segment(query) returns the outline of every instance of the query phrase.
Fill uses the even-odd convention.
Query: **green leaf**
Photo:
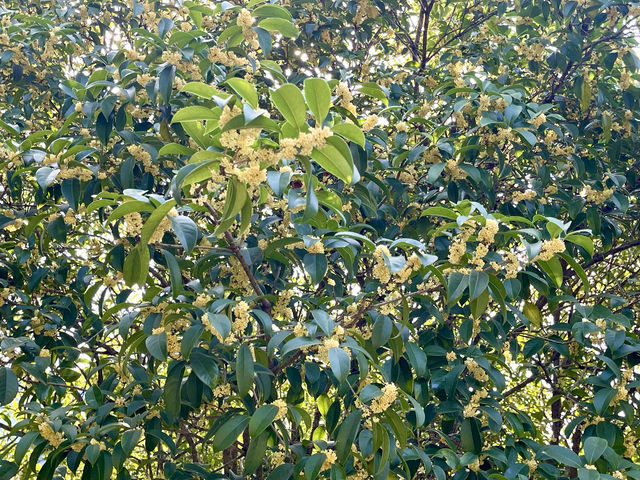
[[[254,85],[246,80],[242,78],[236,77],[231,77],[233,78],[226,79],[225,83],[229,85],[237,94],[247,102],[255,109],[258,107],[258,95]]]
[[[107,218],[106,223],[109,223],[116,219],[120,218],[130,213],[137,212],[151,212],[155,209],[151,203],[138,200],[131,200],[123,203],[114,209],[111,213]]]
[[[171,285],[172,297],[177,298],[183,290],[182,277],[182,273],[179,265],[176,258],[171,253],[164,249],[161,250],[163,254],[169,270]]]
[[[580,101],[580,106],[583,113],[587,111],[589,107],[591,100],[591,85],[589,81],[583,81],[581,86]]]
[[[182,357],[188,360],[193,349],[197,344],[201,337],[205,327],[201,324],[194,324],[185,331],[183,335],[182,340],[180,344],[180,349]]]
[[[599,480],[602,478],[600,474],[597,470],[585,468],[579,468],[577,471],[579,480]],[[637,473],[636,476],[632,477],[629,474],[628,477],[634,478],[638,478]],[[615,478],[614,476],[609,478]]]
[[[299,30],[294,24],[289,21],[282,18],[273,17],[261,20],[258,24],[259,27],[263,28],[268,31],[276,31],[280,32],[284,36],[290,38],[297,38],[299,34]]]
[[[471,300],[470,305],[471,311],[473,318],[477,319],[485,312],[488,305],[489,298],[490,296],[488,290],[485,289],[478,297],[473,300]]]
[[[581,280],[583,288],[585,295],[588,295],[590,290],[590,283],[585,271],[582,267],[574,258],[570,256],[568,252],[562,252],[560,255],[573,269]]]
[[[125,259],[123,270],[123,276],[125,283],[129,286],[136,284],[141,286],[145,284],[148,274],[150,258],[149,249],[146,245],[140,244],[130,252]]]
[[[261,17],[265,17],[267,18],[272,17],[281,18],[290,21],[292,20],[292,16],[290,12],[285,8],[278,5],[270,4],[266,4],[258,7],[252,11],[252,16],[257,18]]]
[[[171,361],[169,365],[163,393],[165,410],[171,417],[175,418],[179,415],[181,408],[181,389],[183,376],[185,369],[185,361]]]
[[[6,405],[12,402],[16,396],[18,391],[18,382],[16,374],[10,368],[6,367],[0,367],[0,405]]]
[[[263,405],[256,410],[249,421],[249,433],[251,438],[254,438],[261,434],[273,421],[278,414],[279,408],[275,405]]]
[[[292,478],[294,471],[294,465],[286,463],[275,467],[266,480],[288,480]]]
[[[554,460],[561,464],[571,467],[575,468],[579,468],[583,466],[583,464],[580,458],[576,453],[569,449],[565,447],[558,445],[551,445],[543,448],[543,452]]]
[[[95,465],[96,462],[100,453],[100,445],[96,444],[91,444],[86,447],[85,452],[87,459],[91,465]]]
[[[18,472],[18,467],[15,463],[8,460],[0,460],[0,480],[10,480],[14,478]]]
[[[361,420],[362,412],[358,410],[349,414],[340,425],[336,439],[336,449],[338,462],[343,465],[351,453],[351,447],[357,435]]]
[[[265,455],[269,436],[266,432],[256,438],[252,439],[247,450],[244,463],[244,475],[253,475],[263,463],[265,459]]]
[[[475,418],[465,418],[462,423],[460,433],[462,446],[464,451],[476,454],[481,454],[483,443],[481,431],[481,424],[479,420]]]
[[[222,451],[232,445],[248,425],[250,418],[246,415],[238,415],[225,422],[217,431],[213,439],[212,444],[214,451]]]
[[[594,464],[602,455],[608,447],[608,442],[603,438],[592,436],[585,440],[583,446],[584,454],[586,459],[589,464]]]
[[[146,338],[145,343],[147,349],[152,356],[157,359],[164,362],[167,358],[167,336],[166,332],[162,332],[158,334],[153,334]]]
[[[304,98],[299,88],[292,84],[285,84],[276,90],[271,91],[270,96],[272,101],[278,110],[283,116],[286,121],[300,129],[306,124],[306,106]]]
[[[340,137],[332,136],[327,139],[327,144],[321,149],[314,148],[312,152],[311,157],[323,168],[328,172],[334,175],[349,185],[353,178],[354,168],[352,156],[347,144]]]
[[[310,456],[305,463],[304,468],[305,476],[305,480],[315,480],[318,476],[321,470],[321,468],[326,458],[326,454],[320,452]]]
[[[219,224],[215,231],[216,236],[224,232],[236,221],[236,215],[240,213],[248,197],[246,186],[242,183],[234,176],[229,181],[227,187],[227,195],[225,201],[225,205],[219,221]]]
[[[303,262],[306,270],[309,274],[314,284],[318,284],[322,281],[327,271],[328,265],[327,257],[323,254],[306,254],[303,258]]]
[[[247,344],[242,344],[238,350],[236,365],[236,372],[238,391],[239,395],[243,396],[247,394],[253,385],[254,365],[254,361],[250,350]]]
[[[148,244],[150,239],[161,222],[172,208],[176,205],[176,199],[171,199],[157,207],[150,215],[143,226],[140,236],[140,242],[141,246]]]
[[[530,302],[526,302],[523,308],[523,312],[525,316],[529,321],[533,325],[539,328],[542,323],[542,316],[536,304]]]
[[[364,134],[360,128],[356,125],[351,123],[340,123],[332,126],[332,131],[346,139],[351,141],[359,145],[363,148],[365,147],[365,138]]]
[[[320,126],[328,114],[331,104],[331,91],[326,80],[319,78],[307,78],[304,82],[304,95],[306,102],[313,114],[316,120],[316,125]]]
[[[226,315],[222,314],[214,314],[210,312],[207,312],[208,319],[211,324],[224,340],[228,336],[231,330],[231,323],[229,319]]]
[[[215,379],[218,377],[218,370],[215,361],[215,357],[206,352],[205,350],[199,348],[193,350],[189,359],[189,362],[195,375],[206,385],[211,388]]]
[[[46,190],[55,180],[57,176],[60,171],[60,169],[44,166],[38,169],[35,174],[37,183],[43,189],[41,190]]]
[[[407,356],[408,357],[412,367],[414,368],[417,377],[423,377],[426,372],[427,366],[427,356],[425,352],[415,343],[411,342],[407,342],[405,345]]]
[[[222,92],[218,90],[212,86],[201,82],[189,82],[184,85],[181,89],[182,92],[190,93],[205,99],[211,99],[215,96],[225,98],[229,96],[227,93]]]
[[[172,224],[173,230],[186,253],[189,253],[195,247],[198,237],[198,227],[192,219],[183,215],[169,216]]]
[[[350,372],[351,366],[351,360],[348,354],[341,348],[330,348],[328,354],[331,370],[341,385],[346,380]]]
[[[540,266],[549,276],[557,288],[561,288],[563,281],[563,269],[561,264],[557,257],[553,257],[546,261],[542,260],[538,260],[537,262]]]
[[[469,290],[470,300],[473,300],[479,297],[486,289],[489,283],[489,278],[488,274],[482,271],[474,270],[469,274]]]
[[[220,117],[220,112],[203,106],[187,106],[177,111],[172,119],[172,123],[201,121],[206,120],[218,121]]]
[[[537,138],[535,134],[531,131],[524,128],[516,128],[515,130],[529,145],[534,146],[537,142]]]
[[[135,447],[138,443],[141,437],[142,431],[141,429],[135,429],[129,430],[123,433],[121,441],[121,446],[124,453],[125,457],[128,457],[133,451]]]
[[[594,251],[594,246],[592,238],[583,235],[573,234],[568,234],[564,239],[564,240],[578,245],[584,249],[588,253],[590,257],[593,257]]]
[[[593,405],[597,413],[601,415],[606,411],[618,390],[608,387],[599,390],[594,396],[593,401]]]
[[[14,459],[16,463],[21,464],[22,460],[28,451],[32,444],[34,440],[38,437],[39,433],[38,431],[31,431],[24,434],[20,439],[14,450]]]

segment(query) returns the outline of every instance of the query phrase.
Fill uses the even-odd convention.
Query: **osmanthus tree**
[[[222,2],[7,0],[0,7],[0,115],[2,180],[0,190],[0,405],[0,478],[155,479],[388,479],[640,478],[638,439],[640,229],[638,223],[640,94],[634,49],[640,5],[602,0],[280,1]]]

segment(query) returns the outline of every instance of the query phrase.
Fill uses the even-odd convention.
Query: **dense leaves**
[[[2,182],[0,189],[0,430],[0,478],[333,479],[640,478],[638,451],[638,304],[640,100],[635,43],[639,5],[599,1],[376,1],[122,2],[6,1],[0,7],[0,113]]]

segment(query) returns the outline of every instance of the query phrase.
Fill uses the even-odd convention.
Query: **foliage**
[[[598,0],[376,1],[178,2],[6,1],[0,7],[0,110],[2,185],[0,192],[0,329],[1,479],[14,478],[250,478],[295,479],[478,478],[640,478],[637,438],[638,380],[638,193],[640,94],[634,49],[639,5]]]

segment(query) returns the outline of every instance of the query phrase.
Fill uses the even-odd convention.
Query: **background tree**
[[[639,340],[638,122],[640,111],[635,42],[640,5],[605,1],[487,0],[211,2],[7,1],[0,6],[0,117],[2,169],[0,231],[0,405],[0,478],[296,479],[477,478],[640,478],[637,432]]]

